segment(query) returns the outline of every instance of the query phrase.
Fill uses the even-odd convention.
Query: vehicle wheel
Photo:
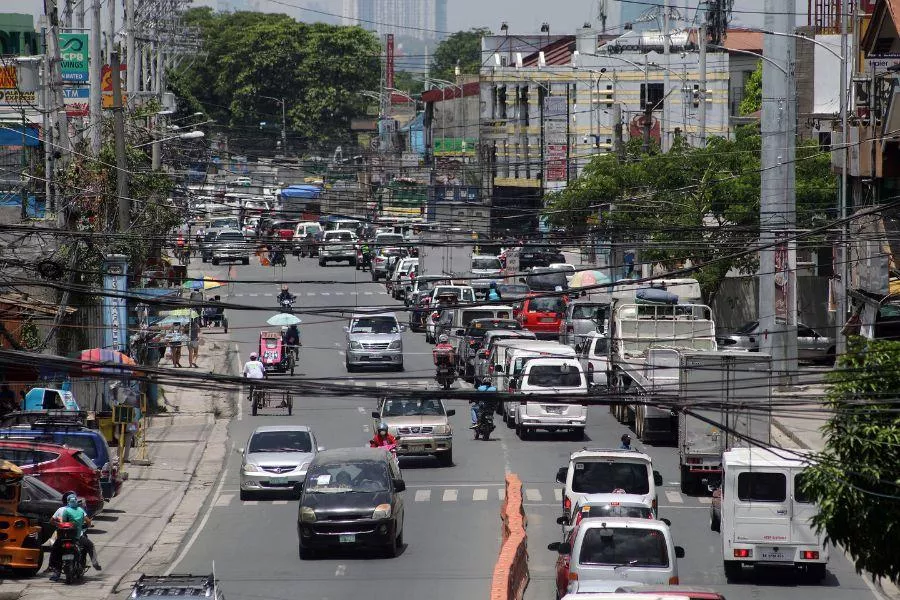
[[[203,263],[207,263],[208,261],[208,259],[204,256],[201,255],[201,259]]]
[[[345,360],[345,366],[346,370],[348,373],[352,373],[354,370],[353,364],[352,366],[349,361]]]
[[[396,368],[397,371],[399,372],[403,372],[404,370],[404,362],[403,364],[402,360]]]
[[[710,530],[715,532],[719,532],[721,528],[720,517],[715,511],[711,509],[710,512]]]
[[[504,412],[504,419],[509,429],[515,428],[516,424],[513,416]]]
[[[834,365],[836,358],[836,347],[830,347],[826,352],[825,358],[823,359],[823,363],[829,365]]]
[[[212,264],[216,266],[219,265],[219,260],[215,258],[212,259]]]
[[[742,564],[737,561],[724,561],[724,570],[726,578],[729,582],[736,581],[740,579],[742,575]]]
[[[490,433],[491,433],[490,429],[489,429],[485,431],[483,435],[483,440],[485,441],[489,441],[490,437]]]
[[[223,324],[223,331],[224,333],[228,333],[228,323],[227,319],[224,319],[224,317],[222,322]]]
[[[327,262],[320,258],[318,262],[318,265],[321,267],[325,267]]]
[[[240,490],[239,493],[239,499],[242,501],[247,501],[251,499],[250,493],[244,490]]]
[[[402,547],[402,533],[391,542],[387,545],[385,549],[385,553],[388,558],[394,558],[398,556]]]
[[[13,569],[13,573],[16,577],[21,578],[29,578],[37,576],[40,570],[40,566],[36,568],[24,569]],[[39,557],[38,563],[41,564],[43,563],[43,552]]]
[[[694,477],[690,472],[688,466],[682,466],[680,474],[680,486],[682,494],[693,495],[696,493],[696,482]]]
[[[351,258],[350,260],[349,258],[349,265],[358,267],[357,262],[355,258]]]
[[[355,262],[355,270],[360,270],[360,264],[357,262]]]
[[[291,398],[290,397],[287,401],[287,412],[288,416],[291,416],[292,414],[293,403]]]
[[[573,441],[580,441],[584,440],[585,436],[585,428],[574,428],[571,435]]]
[[[449,467],[453,465],[452,449],[445,452],[437,454],[437,456],[440,466],[445,467]]]
[[[245,265],[249,265],[249,257],[246,257],[242,259],[242,264]]]
[[[826,565],[817,563],[815,564],[808,564],[805,568],[805,579],[810,583],[819,583],[826,577]]]
[[[291,360],[290,367],[290,372],[291,376],[293,376],[295,371],[295,364],[293,360]]]
[[[445,378],[442,382],[442,386],[444,390],[449,390],[451,386],[451,382],[452,383],[450,378]]]
[[[310,560],[314,559],[315,555],[312,549],[303,547],[302,545],[299,545],[299,556],[301,560]]]
[[[258,412],[258,407],[259,403],[257,399],[255,397],[252,403],[252,416],[256,416]]]

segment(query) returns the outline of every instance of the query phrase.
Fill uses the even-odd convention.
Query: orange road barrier
[[[493,573],[490,600],[522,600],[529,580],[526,525],[526,519],[523,505],[521,480],[514,474],[507,474],[506,479],[506,490],[505,499],[501,509],[501,518],[503,525],[503,541]]]

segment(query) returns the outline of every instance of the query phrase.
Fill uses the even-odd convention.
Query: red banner
[[[387,34],[386,53],[386,88],[394,88],[394,34]]]

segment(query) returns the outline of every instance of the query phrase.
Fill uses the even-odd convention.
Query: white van
[[[539,429],[551,431],[570,430],[575,438],[580,439],[584,437],[588,410],[586,402],[577,404],[549,402],[533,396],[543,397],[561,395],[582,395],[586,397],[588,392],[587,383],[580,362],[575,358],[549,358],[540,357],[527,359],[520,373],[514,376],[510,387],[523,397],[515,406],[514,423],[517,436],[524,440],[530,433]]]
[[[540,341],[525,340],[521,341],[514,341],[500,349],[497,357],[498,361],[492,371],[494,378],[493,384],[500,392],[513,392],[517,391],[512,387],[512,379],[519,375],[529,359],[538,358],[575,358],[576,354],[573,348],[551,341]],[[514,417],[519,401],[506,401],[504,405],[504,419],[511,428],[515,425]]]
[[[796,568],[803,571],[809,580],[817,582],[824,578],[829,555],[829,548],[823,537],[815,533],[811,520],[818,512],[817,506],[802,492],[801,481],[809,460],[800,450],[772,450],[761,448],[736,448],[723,453],[723,480],[720,497],[716,498],[719,511],[711,513],[711,529],[721,531],[725,575],[730,580],[739,580],[744,565],[764,565]]]

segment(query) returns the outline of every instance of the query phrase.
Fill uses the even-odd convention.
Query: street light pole
[[[281,105],[282,113],[281,135],[282,149],[282,153],[286,155],[287,154],[286,139],[286,101],[284,97],[279,98],[262,95],[258,95],[261,98],[273,100]]]

